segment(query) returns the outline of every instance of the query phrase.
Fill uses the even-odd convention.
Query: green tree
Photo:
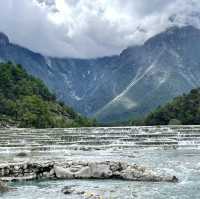
[[[37,128],[58,127],[67,127],[86,126],[90,126],[94,125],[94,121],[86,118],[74,112],[74,110],[60,102],[57,102],[55,95],[51,93],[41,80],[37,79],[30,75],[28,75],[21,65],[15,65],[11,63],[5,64],[0,64],[0,122],[5,122],[17,124],[21,127],[33,127]]]

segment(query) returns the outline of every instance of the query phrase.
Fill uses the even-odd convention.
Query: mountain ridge
[[[200,71],[199,65],[200,61],[200,57],[198,53],[200,44],[200,30],[189,25],[184,27],[174,27],[163,32],[147,40],[143,45],[130,47],[122,51],[120,55],[115,56],[92,59],[56,58],[44,56],[38,53],[35,53],[20,46],[9,43],[9,45],[0,47],[0,60],[5,62],[9,60],[23,65],[29,73],[41,79],[47,84],[51,91],[55,92],[58,98],[64,101],[71,106],[77,111],[87,116],[97,117],[101,121],[109,121],[126,120],[131,117],[138,117],[143,116],[158,106],[163,104],[175,97],[200,85],[198,78]]]
[[[174,40],[179,39],[183,40],[186,38],[190,35],[194,36],[194,37],[198,36],[198,40],[200,36],[200,31],[190,26],[187,27],[179,28],[175,28],[171,29],[166,32],[159,34],[159,35],[152,38],[146,42],[145,41],[144,47],[146,46],[147,51],[152,49],[158,51],[157,52],[154,56],[151,56],[151,52],[149,56],[154,58],[151,61],[147,67],[144,71],[142,75],[143,79],[146,74],[146,70],[149,72],[148,70],[157,62],[159,63],[157,65],[162,61],[156,60],[157,53],[160,57],[161,55],[161,60],[166,58],[165,57],[173,56],[177,56],[176,52],[170,45],[177,42]],[[188,73],[185,75],[179,71],[179,74],[176,76],[180,79],[183,78],[190,81],[187,82],[190,84],[191,88],[197,87],[199,84],[199,80],[198,83],[196,81],[192,81],[189,78]],[[188,86],[189,85],[185,85],[177,94],[171,96],[169,99],[165,100],[166,103],[170,98],[174,96],[175,97],[178,93],[185,92],[189,91]],[[119,111],[120,103],[114,106],[117,106],[112,108],[113,104],[111,103],[105,106],[109,106],[111,110],[108,112],[114,112],[112,110],[116,110],[118,109]],[[162,73],[165,73],[165,79],[169,74],[174,75],[177,71],[172,72],[168,71],[168,75],[167,72],[166,74],[168,65],[167,67],[162,70]],[[159,83],[163,84],[165,80],[164,78],[157,81],[158,85]],[[156,70],[160,68],[160,70],[162,66],[155,66],[154,68],[154,72],[156,72]],[[159,96],[157,98],[164,96],[162,95],[164,94],[159,95],[159,93],[155,95]],[[182,79],[179,83],[182,81],[182,85],[186,82]],[[174,68],[178,66],[179,64],[180,63],[176,63],[174,67]],[[161,63],[165,65],[167,60],[164,60],[166,61]],[[192,34],[187,34],[190,33],[190,32],[192,29]],[[173,70],[173,68],[169,68],[169,70]],[[143,91],[144,97],[145,95],[145,91]],[[133,95],[130,99],[134,99]],[[185,77],[179,77],[180,75],[184,76]],[[135,51],[135,47],[133,47],[134,52]],[[147,58],[149,55],[149,53],[147,53]],[[162,53],[164,53],[164,55],[162,58]],[[154,75],[154,80],[156,76],[157,75]],[[198,78],[193,78],[192,80],[195,79],[195,80]],[[150,108],[147,112],[151,111]],[[157,41],[157,47],[155,44]],[[173,81],[175,81],[175,78],[173,78]],[[120,98],[122,98],[122,95],[120,95]],[[144,113],[140,114],[144,116]],[[106,107],[107,110],[109,107]],[[158,49],[156,50],[156,46]],[[198,72],[199,74],[199,70],[198,68]],[[138,79],[141,80],[141,78]],[[144,104],[141,105],[144,106]],[[164,40],[163,38],[164,35]],[[154,45],[151,44],[153,43]],[[130,48],[129,51],[131,50]],[[198,57],[200,56],[195,56]],[[178,84],[177,87],[178,89]],[[97,113],[100,114],[102,113]],[[139,114],[138,117],[140,116]],[[156,38],[156,42],[155,41]]]

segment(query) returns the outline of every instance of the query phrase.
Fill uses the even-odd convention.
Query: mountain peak
[[[198,38],[200,37],[200,30],[192,26],[185,26],[181,27],[173,26],[175,27],[171,27],[160,33],[151,38],[145,42],[145,46],[147,46],[151,48],[157,46],[162,46],[167,44],[168,45],[174,44],[177,42],[175,41],[183,42],[187,40]]]
[[[175,26],[171,27],[165,30],[163,33],[170,35],[170,34],[174,34],[179,33],[179,32],[184,33],[186,32],[187,34],[196,32],[200,32],[198,31],[200,30],[195,27],[191,25],[186,25],[188,26],[181,26],[183,27]]]
[[[174,41],[178,40],[182,40],[183,41],[187,39],[191,39],[196,37],[199,38],[200,36],[200,29],[198,29],[193,26],[187,25],[189,26],[183,26],[181,27],[177,26],[173,26],[164,30],[164,31],[148,39],[144,44],[144,46],[148,47],[151,49],[155,48],[154,49],[158,46],[164,46],[162,45],[177,43]],[[137,52],[143,47],[143,45],[137,46],[137,45],[135,46],[131,46],[125,49],[121,52],[121,55],[128,55],[132,56]]]
[[[1,32],[0,33],[0,46],[7,46],[9,43],[9,39],[7,35]]]

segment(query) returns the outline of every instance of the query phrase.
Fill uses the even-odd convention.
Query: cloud
[[[40,52],[46,55],[64,57],[83,57],[81,58],[96,57],[117,54],[127,47],[132,45],[141,44],[150,37],[164,30],[168,27],[175,25],[179,25],[190,24],[200,28],[200,0],[150,0],[134,0],[17,0],[0,1],[1,10],[0,15],[0,30],[6,33],[10,37],[11,41],[18,44],[29,48],[35,51]]]

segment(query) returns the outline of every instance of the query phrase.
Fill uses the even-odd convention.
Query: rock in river
[[[23,180],[46,179],[116,179],[138,181],[148,181],[159,182],[163,181],[168,182],[177,182],[178,180],[176,176],[166,176],[160,175],[147,168],[134,164],[135,165],[130,165],[126,163],[120,162],[109,161],[99,162],[95,162],[68,161],[64,162],[49,162],[38,163],[32,162],[16,164],[6,165],[0,165],[0,180]]]

